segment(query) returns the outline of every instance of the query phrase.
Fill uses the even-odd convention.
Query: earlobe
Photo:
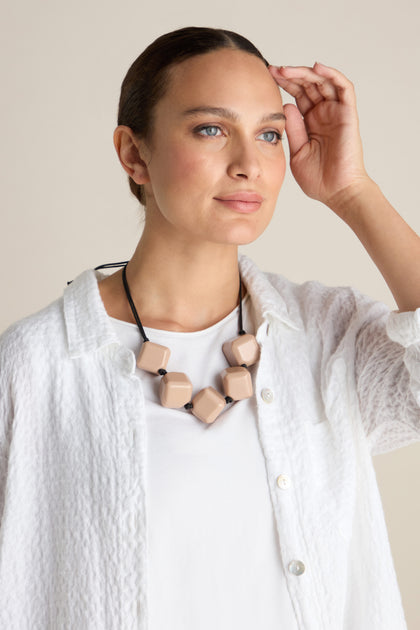
[[[114,130],[114,145],[118,155],[120,162],[124,169],[128,174],[137,184],[141,185],[150,181],[146,162],[140,155],[140,141],[129,127],[121,125]]]

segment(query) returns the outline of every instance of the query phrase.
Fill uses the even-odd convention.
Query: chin
[[[250,244],[259,238],[265,230],[266,226],[262,229],[258,229],[254,226],[238,226],[234,228],[226,229],[222,235],[217,240],[218,243],[223,244],[236,245],[238,246]]]

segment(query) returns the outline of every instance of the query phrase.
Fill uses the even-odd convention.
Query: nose
[[[231,147],[231,152],[229,158],[228,171],[228,175],[233,178],[236,179],[256,180],[261,174],[261,165],[257,147],[255,145],[255,140],[248,141],[244,140],[237,140]]]

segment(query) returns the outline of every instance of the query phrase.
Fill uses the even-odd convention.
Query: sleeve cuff
[[[420,308],[418,308],[414,311],[401,312],[395,311],[391,312],[387,320],[386,327],[388,336],[394,341],[405,347],[407,347],[416,343],[420,343]]]

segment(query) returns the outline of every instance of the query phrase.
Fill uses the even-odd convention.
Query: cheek
[[[151,172],[152,180],[153,177],[169,190],[166,191],[171,194],[175,193],[184,196],[189,196],[195,192],[200,193],[205,191],[210,180],[211,182],[211,173],[215,171],[214,159],[207,155],[202,151],[188,149],[178,146],[168,146],[165,152],[155,164],[155,168]]]
[[[272,161],[268,161],[266,164],[265,172],[267,179],[270,183],[271,187],[275,190],[279,191],[282,185],[285,176],[286,168],[286,160],[283,152],[276,160]]]

